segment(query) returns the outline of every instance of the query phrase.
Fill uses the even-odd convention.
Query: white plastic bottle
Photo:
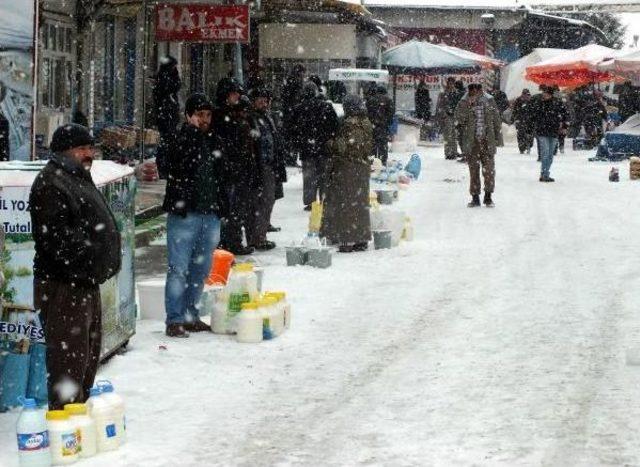
[[[51,464],[51,458],[49,434],[44,411],[38,408],[35,399],[22,399],[23,409],[18,419],[16,432],[18,445],[20,467],[49,467]]]
[[[274,337],[282,335],[285,329],[284,322],[284,317],[282,308],[278,305],[279,299],[271,294],[265,296],[264,300],[264,305],[269,315],[270,319],[271,327]]]
[[[65,404],[64,409],[69,415],[71,423],[76,427],[76,431],[79,435],[78,440],[80,458],[88,458],[94,456],[97,452],[97,434],[95,421],[88,415],[86,405],[82,403]]]
[[[238,342],[245,343],[258,343],[263,341],[263,317],[258,307],[258,304],[254,302],[249,302],[242,305],[242,309],[237,318],[237,331],[236,338]]]
[[[79,455],[78,434],[74,425],[70,420],[68,413],[62,410],[48,411],[46,415],[50,441],[50,447],[52,463],[53,466],[74,464],[78,459]]]
[[[282,308],[284,325],[285,329],[289,329],[291,322],[291,308],[290,304],[286,301],[286,293],[282,291],[277,291],[270,294],[278,296],[279,300],[279,306]]]
[[[90,397],[86,402],[88,413],[94,421],[96,425],[97,441],[98,451],[101,452],[114,450],[119,447],[120,441],[117,430],[117,419],[114,411],[110,403],[102,397],[101,388],[95,387],[90,389]]]
[[[114,387],[110,381],[105,380],[97,381],[97,385],[101,390],[102,396],[113,408],[116,418],[117,436],[121,445],[126,441],[126,420],[124,399],[116,393]]]

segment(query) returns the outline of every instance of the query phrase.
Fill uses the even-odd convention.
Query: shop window
[[[39,91],[42,107],[60,110],[71,108],[74,89],[73,71],[75,62],[74,51],[74,30],[71,26],[52,20],[45,20],[41,31],[42,37],[40,53],[41,57],[40,65],[41,67],[39,85]]]

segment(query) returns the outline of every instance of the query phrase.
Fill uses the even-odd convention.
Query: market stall
[[[91,171],[94,182],[104,195],[113,213],[122,236],[122,268],[119,274],[102,285],[103,335],[101,357],[105,358],[124,345],[135,332],[136,310],[134,288],[134,203],[136,187],[136,180],[130,167],[107,161],[95,161]],[[5,229],[6,237],[3,270],[8,280],[3,289],[3,294],[7,307],[15,309],[33,310],[33,272],[34,244],[31,232],[31,222],[29,208],[29,197],[31,185],[45,163],[41,161],[27,162],[12,161],[0,163],[0,225]],[[0,333],[0,343],[10,340],[15,341],[21,337],[15,333]]]

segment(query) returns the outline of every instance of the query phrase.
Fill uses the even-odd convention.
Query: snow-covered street
[[[396,465],[536,465],[553,466],[640,465],[640,315],[637,310],[640,281],[637,238],[640,232],[640,216],[635,214],[640,184],[628,179],[628,162],[619,163],[621,182],[608,182],[610,164],[587,162],[590,152],[571,152],[557,157],[551,172],[557,183],[540,183],[535,155],[521,156],[513,146],[498,150],[495,209],[468,209],[468,168],[463,164],[444,160],[441,147],[420,148],[424,173],[397,204],[413,218],[416,239],[395,249],[334,255],[331,269],[286,268],[283,247],[305,234],[308,215],[301,210],[301,178],[298,174],[287,184],[285,200],[277,202],[273,222],[284,230],[272,236],[279,248],[256,257],[265,268],[265,288],[286,290],[293,307],[292,329],[280,338],[257,345],[237,344],[232,337],[199,334],[183,340],[166,338],[162,322],[141,321],[127,353],[116,357],[100,369],[99,378],[109,378],[127,401],[128,443],[121,449],[76,465],[110,467],[244,465]],[[16,467],[15,413],[0,414],[0,466]]]

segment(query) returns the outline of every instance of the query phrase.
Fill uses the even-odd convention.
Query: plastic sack
[[[35,399],[38,404],[42,405],[46,403],[48,399],[47,382],[46,353],[46,344],[35,344],[30,347],[30,359],[28,377],[28,383],[25,397]]]
[[[412,175],[416,180],[418,179],[421,171],[421,160],[419,154],[413,154],[404,169],[408,173]]]

